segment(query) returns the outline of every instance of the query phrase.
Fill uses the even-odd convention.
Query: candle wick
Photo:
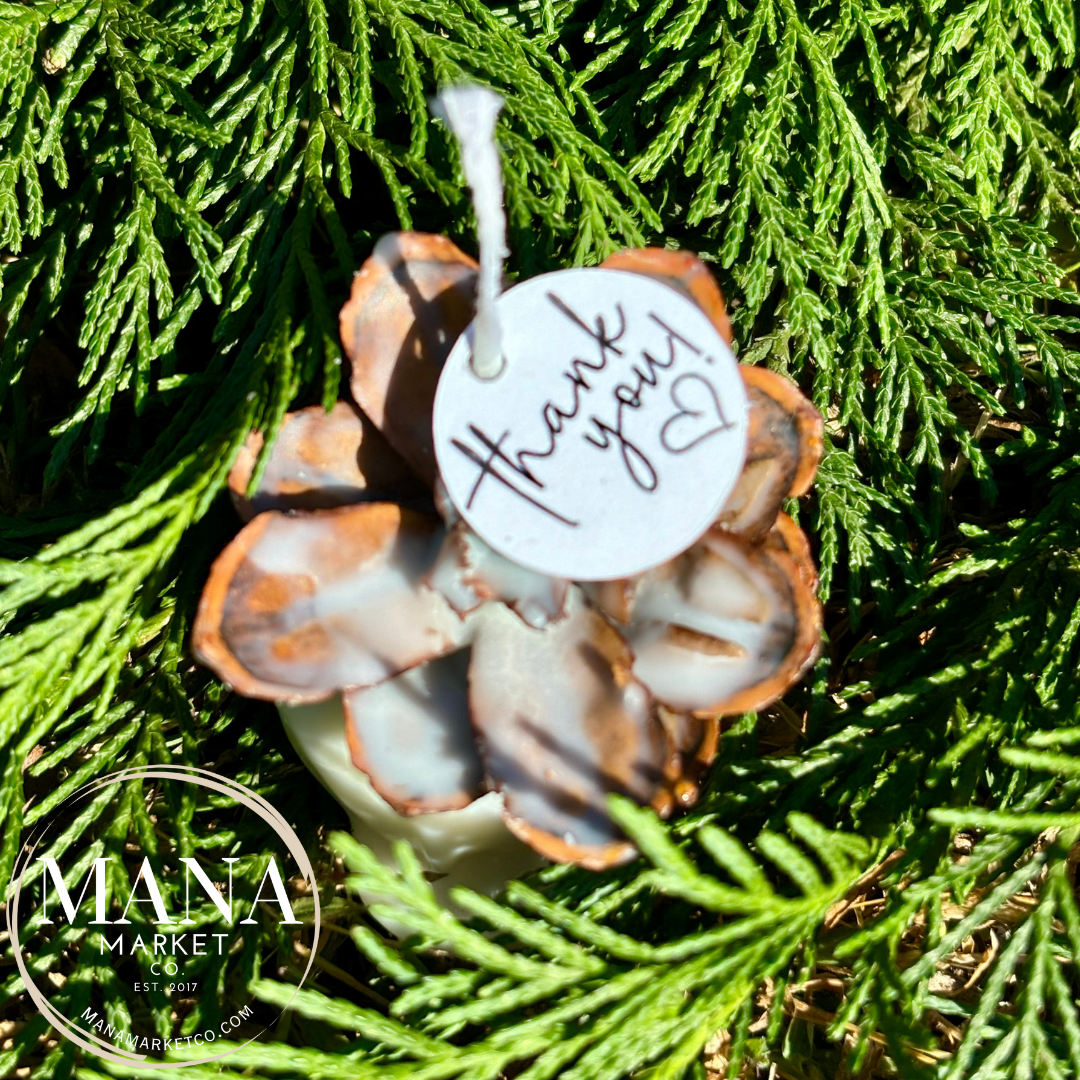
[[[508,255],[501,165],[495,137],[496,118],[504,103],[502,97],[488,88],[476,85],[455,85],[443,89],[433,104],[433,111],[448,124],[459,144],[463,172],[471,189],[477,224],[480,264],[477,286],[477,305],[471,361],[472,370],[479,378],[492,379],[503,370],[502,331],[495,303],[501,290],[503,260]]]

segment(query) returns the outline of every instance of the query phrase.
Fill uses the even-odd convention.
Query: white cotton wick
[[[503,259],[509,254],[506,245],[506,226],[500,158],[494,136],[497,117],[504,100],[492,90],[478,85],[457,85],[443,89],[433,104],[433,111],[449,125],[459,143],[463,172],[471,189],[476,216],[480,259],[471,364],[473,372],[480,378],[489,379],[498,375],[503,368],[502,334],[495,303],[501,289]]]

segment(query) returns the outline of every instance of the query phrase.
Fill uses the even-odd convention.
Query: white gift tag
[[[734,354],[702,311],[675,289],[638,273],[603,269],[573,269],[537,276],[508,289],[497,301],[505,365],[499,377],[483,380],[470,369],[472,326],[459,338],[446,361],[434,403],[434,439],[440,473],[452,501],[466,521],[489,545],[516,563],[549,575],[578,580],[603,580],[630,576],[669,560],[697,540],[717,517],[743,468],[748,402]]]

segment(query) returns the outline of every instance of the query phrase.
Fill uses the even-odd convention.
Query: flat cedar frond
[[[1076,732],[1080,719],[1079,443],[1080,89],[1076,7],[1061,0],[946,0],[930,3],[640,0],[193,0],[30,0],[0,4],[0,880],[7,879],[25,833],[71,790],[121,765],[178,761],[218,769],[264,790],[322,861],[325,918],[337,928],[288,1020],[226,1061],[226,1075],[623,1080],[778,1076],[1063,1077],[1079,1074]],[[219,496],[248,432],[273,432],[288,409],[339,398],[342,360],[336,321],[352,275],[381,233],[405,227],[445,233],[472,250],[474,224],[452,141],[427,106],[440,84],[480,80],[507,99],[498,130],[506,182],[511,278],[599,260],[622,246],[689,247],[711,263],[729,300],[740,358],[796,377],[826,416],[827,446],[815,494],[795,511],[813,537],[827,606],[827,652],[810,678],[771,710],[731,722],[699,809],[665,825],[627,805],[615,809],[645,858],[605,874],[551,867],[494,901],[462,891],[443,909],[406,849],[394,874],[347,837],[326,838],[344,817],[297,761],[270,707],[241,701],[190,662],[186,639],[206,567],[234,527]],[[133,834],[150,846],[161,829],[184,851],[204,855],[218,842],[195,800],[164,785],[150,807],[122,795],[93,801],[49,849],[80,869]],[[104,997],[116,1023],[171,1031],[174,1007],[164,995],[134,995],[86,938],[69,930],[41,943],[40,962],[65,958],[58,1008]],[[102,1068],[55,1040],[7,973],[0,1074],[65,1077]],[[304,944],[270,926],[246,939],[236,976],[270,1004],[291,997]],[[208,967],[211,992],[182,1020],[192,1031],[246,991]],[[379,915],[413,932],[403,943],[383,935]],[[395,898],[394,910],[361,904],[357,894]]]

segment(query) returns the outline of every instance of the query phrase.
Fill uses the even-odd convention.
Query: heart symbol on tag
[[[682,375],[673,382],[670,389],[670,398],[679,410],[665,422],[661,430],[660,439],[662,446],[673,454],[685,453],[706,439],[730,429],[735,426],[726,419],[715,389],[710,381],[698,374],[687,373]]]

